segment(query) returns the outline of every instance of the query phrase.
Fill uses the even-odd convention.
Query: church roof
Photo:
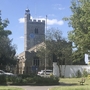
[[[41,43],[36,45],[28,50],[29,52],[34,51],[36,52],[38,48],[43,47],[45,47],[45,43],[43,42]]]

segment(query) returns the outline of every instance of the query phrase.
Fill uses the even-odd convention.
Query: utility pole
[[[45,47],[45,75],[46,75],[46,47]],[[47,31],[47,15],[46,15],[46,31]],[[46,46],[46,45],[45,45]]]

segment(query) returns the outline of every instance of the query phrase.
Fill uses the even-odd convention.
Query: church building
[[[24,20],[25,18],[24,34],[24,51],[18,55],[18,58],[17,71],[18,74],[29,74],[33,72],[36,72],[42,69],[46,69],[45,68],[45,60],[40,60],[39,57],[36,56],[37,52],[37,48],[43,46],[45,46],[44,42],[45,40],[45,20],[32,20],[31,17],[30,10],[28,9],[25,10],[25,15]],[[48,65],[48,64],[46,65],[47,67]]]

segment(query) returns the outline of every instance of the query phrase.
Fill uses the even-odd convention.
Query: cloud
[[[64,10],[65,8],[64,6],[63,8],[61,4],[54,4],[53,6],[55,10]]]
[[[63,25],[64,24],[63,20],[51,19],[47,19],[47,25]],[[20,18],[19,21],[19,23],[24,23],[24,18]],[[40,21],[45,20],[46,22],[46,18],[36,18],[36,20],[42,20]],[[33,17],[32,18],[33,20]]]
[[[24,23],[25,21],[25,19],[23,18],[19,18],[19,23]],[[32,19],[33,19],[32,15],[31,18]]]
[[[21,39],[24,39],[24,36],[20,36]]]
[[[24,18],[20,18],[19,21],[19,23],[24,23]]]
[[[57,9],[62,10],[66,9],[64,8],[58,7],[60,8]]]
[[[47,24],[50,25],[55,25],[53,24],[59,25],[63,25],[64,23],[62,20],[52,19],[53,20],[47,19]]]

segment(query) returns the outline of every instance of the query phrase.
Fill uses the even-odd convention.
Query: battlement
[[[36,22],[35,18],[33,21],[34,22]]]
[[[41,20],[31,19],[28,21],[33,22],[44,23],[45,23],[45,20]]]

